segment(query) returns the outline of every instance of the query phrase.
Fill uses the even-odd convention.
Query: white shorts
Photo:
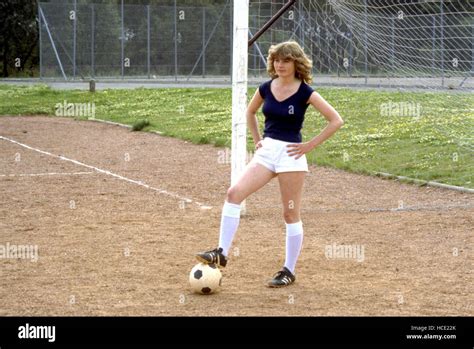
[[[282,141],[270,138],[271,137],[265,137],[262,142],[262,146],[256,151],[251,162],[255,162],[264,166],[274,173],[291,172],[303,171],[309,173],[307,161],[305,154],[296,160],[294,156],[289,156],[287,152],[290,148],[287,147],[288,144],[294,144],[296,143]]]

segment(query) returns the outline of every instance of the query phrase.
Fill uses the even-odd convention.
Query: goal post
[[[288,0],[271,19],[249,40],[249,0],[233,0],[233,40],[232,63],[232,134],[231,167],[231,184],[234,185],[242,173],[246,165],[247,155],[247,122],[246,118],[247,98],[248,54],[248,48],[284,14],[297,0]],[[244,216],[246,212],[246,205],[244,200],[241,206],[241,212]]]
[[[249,0],[233,0],[233,33],[232,86],[232,134],[231,167],[231,184],[234,185],[242,173],[246,165],[247,143],[246,133],[247,133],[246,117],[247,97],[247,78],[248,56],[248,44]],[[245,214],[245,201],[243,201],[241,209],[242,214]]]

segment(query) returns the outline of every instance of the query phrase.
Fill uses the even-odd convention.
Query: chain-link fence
[[[73,79],[95,77],[149,78],[164,77],[180,79],[190,76],[230,76],[231,28],[231,6],[227,4],[204,7],[191,7],[138,5],[74,4],[39,3],[39,13],[41,33],[40,44],[41,77]]]
[[[230,82],[232,60],[232,0],[226,0],[208,5],[196,6],[182,5],[179,0],[175,0],[173,5],[122,5],[63,3],[39,3],[40,41],[40,78],[62,78],[69,80],[94,78],[151,79],[183,81],[206,78]],[[383,18],[374,9],[365,20],[356,11],[338,16],[328,2],[323,0],[301,1],[276,22],[249,50],[249,79],[266,76],[266,54],[271,43],[292,39],[301,43],[314,62],[314,73],[321,78],[334,78],[342,80],[348,84],[352,81],[367,82],[367,77],[388,78],[392,82],[397,78],[419,82],[418,76],[436,79],[434,84],[438,84],[438,78],[457,77],[456,85],[470,86],[474,69],[474,30],[472,12],[446,13],[406,14],[402,22],[395,16],[385,18],[379,31],[369,30],[380,28],[376,18]],[[285,0],[250,0],[249,28],[252,36],[282,5]],[[378,36],[383,36],[383,42],[376,42]],[[457,62],[454,70],[451,62]]]

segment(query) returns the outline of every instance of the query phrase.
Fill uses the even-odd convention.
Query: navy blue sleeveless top
[[[265,117],[265,124],[263,136],[287,142],[298,143],[302,142],[301,130],[304,120],[304,115],[308,106],[307,102],[314,90],[304,82],[301,83],[296,93],[282,101],[277,101],[272,92],[270,87],[272,80],[263,83],[259,87],[259,92],[264,101],[262,111]]]

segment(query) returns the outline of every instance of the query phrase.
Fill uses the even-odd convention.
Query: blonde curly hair
[[[286,41],[270,47],[267,59],[267,71],[272,79],[279,77],[275,70],[274,65],[274,60],[278,58],[281,59],[292,59],[295,63],[295,76],[309,85],[312,81],[311,71],[312,69],[312,62],[306,55],[301,47],[297,42],[293,41]]]

